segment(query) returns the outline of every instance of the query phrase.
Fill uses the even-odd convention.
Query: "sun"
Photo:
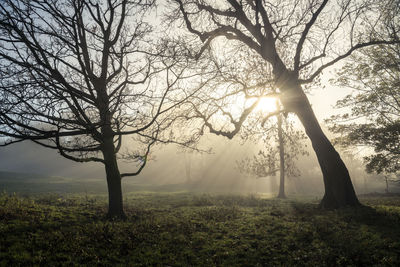
[[[273,97],[262,97],[260,101],[255,109],[255,111],[261,112],[264,113],[271,113],[277,111],[277,98]]]

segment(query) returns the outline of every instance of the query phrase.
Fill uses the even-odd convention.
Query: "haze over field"
[[[189,190],[205,192],[226,192],[264,193],[276,195],[278,188],[278,177],[270,177],[258,179],[254,177],[247,177],[237,169],[237,161],[257,152],[261,147],[251,144],[241,145],[242,141],[238,137],[232,140],[222,137],[208,135],[203,137],[201,148],[213,147],[212,153],[186,152],[174,145],[157,146],[152,153],[151,160],[141,174],[135,177],[128,177],[123,179],[123,191],[147,189],[139,185],[171,185],[171,187],[164,187],[160,190]],[[0,161],[0,170],[4,171],[43,174],[49,176],[58,176],[67,178],[64,182],[72,181],[76,183],[89,179],[97,181],[95,190],[106,189],[103,166],[96,163],[78,163],[65,159],[53,150],[46,149],[30,142],[24,142],[0,149],[0,157],[4,160]],[[300,194],[323,195],[323,187],[322,176],[316,157],[312,152],[310,142],[306,140],[309,152],[309,156],[301,156],[298,161],[301,177],[288,177],[287,186],[288,194]],[[385,183],[383,178],[373,174],[367,174],[361,159],[362,151],[356,155],[357,161],[344,156],[344,160],[349,169],[355,189],[358,194],[373,192],[385,192]],[[339,111],[332,108],[342,93],[341,90],[345,92],[349,89],[329,86],[322,91],[312,91],[310,97],[320,121]],[[128,171],[132,163],[121,162],[121,169]],[[185,187],[180,187],[176,184],[185,184]],[[73,187],[75,191],[80,187]],[[92,190],[86,186],[85,190]]]

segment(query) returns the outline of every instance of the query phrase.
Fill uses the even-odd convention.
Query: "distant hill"
[[[16,172],[0,171],[0,191],[23,193],[46,193],[50,192],[59,193],[83,193],[81,192],[99,193],[106,192],[106,182],[101,179],[83,179],[54,176],[50,176],[34,173],[22,173]]]
[[[87,193],[100,194],[107,193],[107,183],[105,177],[96,178],[79,178],[73,177],[51,176],[42,174],[32,173],[16,172],[0,171],[0,193],[4,191],[8,193],[32,194],[43,193]],[[236,184],[227,184],[223,181],[219,181],[212,176],[207,179],[203,179],[182,183],[167,183],[163,184],[147,183],[142,180],[137,180],[131,177],[122,180],[122,189],[124,193],[133,192],[175,192],[179,191],[202,192],[228,193],[237,192],[247,193],[252,191],[246,191],[242,189],[247,187],[243,183],[249,181],[245,179],[238,180]],[[262,193],[262,187],[256,191]]]
[[[14,192],[24,194],[49,193],[107,193],[107,186],[105,178],[91,179],[87,179],[45,175],[34,173],[25,173],[0,171],[0,192],[5,191],[10,194]],[[190,190],[186,184],[175,184],[157,185],[138,183],[134,180],[130,179],[124,179],[122,188],[124,192],[140,191],[163,192],[170,192]]]
[[[4,171],[0,171],[0,180],[3,181],[41,181],[53,178],[52,176],[47,176],[42,174],[32,173],[14,172]]]

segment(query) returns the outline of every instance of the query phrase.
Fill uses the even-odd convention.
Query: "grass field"
[[[0,266],[26,266],[33,265],[54,266],[58,265],[107,266],[113,265],[146,266],[338,266],[372,266],[400,266],[400,197],[362,197],[365,208],[328,211],[319,210],[316,199],[290,199],[285,200],[267,199],[253,195],[220,195],[177,193],[135,193],[126,195],[125,205],[128,217],[127,221],[108,221],[104,218],[106,211],[106,195],[57,195],[47,194],[25,197],[3,193],[0,197]]]

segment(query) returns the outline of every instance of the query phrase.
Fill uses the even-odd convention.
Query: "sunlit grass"
[[[365,266],[378,265],[398,266],[400,262],[400,198],[395,196],[390,198],[361,198],[362,203],[367,203],[369,207],[357,209],[345,209],[334,211],[323,211],[318,208],[318,201],[307,199],[290,199],[282,200],[260,197],[256,195],[225,195],[174,193],[148,193],[127,194],[125,203],[128,219],[124,221],[108,221],[104,218],[107,208],[105,195],[38,195],[34,197],[22,197],[3,193],[0,198],[0,266],[59,265],[85,265],[176,266],[331,266],[346,265]]]

